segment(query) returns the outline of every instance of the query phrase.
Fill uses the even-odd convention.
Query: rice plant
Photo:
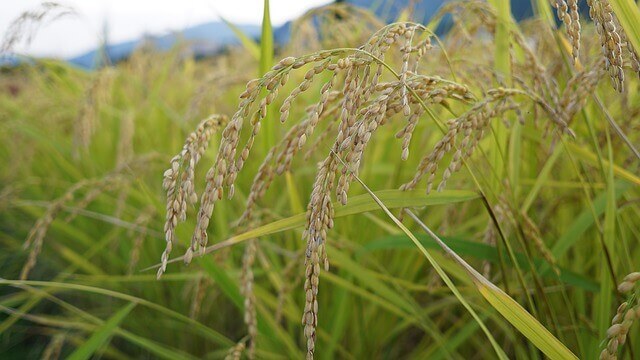
[[[589,0],[590,19],[580,18],[577,1],[535,2],[536,17],[518,24],[511,17],[508,0],[448,2],[428,25],[411,21],[411,9],[406,9],[399,20],[386,26],[368,11],[340,4],[314,9],[295,22],[291,43],[274,54],[267,0],[260,44],[244,36],[242,46],[201,62],[184,56],[180,46],[164,54],[142,48],[125,62],[89,74],[48,59],[5,70],[0,79],[1,154],[6,165],[0,173],[0,238],[5,249],[1,256],[0,326],[2,358],[338,358],[521,359],[635,358],[640,352],[638,325],[640,210],[639,142],[640,95],[637,14],[629,0]],[[441,38],[433,32],[444,17],[453,19],[453,26]]]

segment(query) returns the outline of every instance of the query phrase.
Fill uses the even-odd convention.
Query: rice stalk
[[[226,356],[225,355],[225,360],[239,360],[242,358],[242,354],[244,353],[246,349],[246,345],[244,341],[239,341],[234,347],[230,348]]]
[[[42,250],[44,240],[49,229],[60,213],[67,206],[76,200],[74,204],[76,209],[82,209],[86,207],[101,194],[112,191],[117,188],[125,186],[130,183],[132,179],[127,172],[143,169],[147,164],[149,157],[142,156],[124,164],[102,178],[81,180],[67,189],[65,193],[50,203],[42,216],[36,222],[29,232],[23,245],[23,249],[30,249],[27,259],[20,273],[20,279],[24,280],[28,278],[29,274],[36,264],[38,256]],[[76,213],[72,213],[64,220],[69,222],[75,218]],[[80,191],[85,191],[84,197],[77,199],[76,197]]]
[[[249,346],[247,350],[247,355],[252,360],[255,356],[256,343],[258,331],[257,324],[256,299],[253,289],[254,283],[253,265],[255,261],[256,254],[258,246],[256,239],[248,240],[242,261],[241,284],[241,293],[244,297],[244,321],[248,330]]]
[[[203,274],[201,274],[197,279],[194,289],[189,313],[189,317],[192,319],[197,320],[201,311],[204,300],[208,292],[212,282],[211,279]]]
[[[139,261],[144,242],[147,236],[147,226],[154,217],[155,215],[155,210],[153,207],[149,207],[143,211],[134,222],[135,228],[140,229],[136,234],[134,238],[133,234],[133,230],[128,231],[130,237],[134,239],[130,253],[127,274],[132,275],[136,269]]]
[[[227,121],[225,116],[212,116],[202,121],[198,126],[195,131],[190,134],[181,152],[171,159],[171,167],[164,174],[163,187],[167,193],[167,211],[164,229],[166,242],[166,247],[162,256],[162,264],[157,273],[158,278],[165,272],[168,259],[175,241],[175,227],[181,222],[186,220],[187,204],[195,204],[198,200],[194,185],[195,167],[208,147],[211,137],[217,129]]]
[[[57,360],[60,356],[63,347],[66,339],[66,335],[64,333],[60,333],[53,336],[49,343],[47,345],[42,355],[41,360]]]
[[[24,12],[18,17],[11,22],[6,31],[0,47],[0,54],[10,52],[18,42],[24,41],[27,45],[32,42],[38,31],[41,26],[51,23],[63,17],[76,15],[76,11],[72,8],[58,3],[45,1],[40,4],[37,8]]]
[[[116,154],[116,161],[117,167],[129,161],[134,155],[134,147],[133,143],[135,132],[134,116],[132,113],[128,113],[121,116],[119,140]]]
[[[603,74],[598,67],[613,60],[607,59],[585,68],[569,79],[563,89],[555,80],[551,70],[545,67],[523,35],[514,29],[509,30],[514,43],[523,50],[523,62],[512,67],[514,81],[511,86],[485,87],[482,95],[472,92],[466,84],[436,76],[420,74],[420,61],[427,53],[433,51],[432,36],[423,26],[411,23],[396,23],[381,28],[362,47],[325,50],[298,57],[285,57],[261,77],[248,82],[236,110],[224,128],[216,157],[206,176],[206,186],[200,200],[195,229],[184,256],[185,263],[189,264],[197,253],[204,254],[208,241],[209,224],[216,203],[222,200],[226,190],[228,199],[234,196],[237,176],[243,169],[269,111],[283,97],[279,105],[281,123],[291,121],[291,114],[306,93],[319,87],[318,101],[306,108],[304,117],[293,124],[280,142],[271,146],[259,167],[248,193],[244,211],[237,224],[245,226],[253,221],[256,209],[277,175],[293,170],[293,161],[303,147],[308,146],[305,157],[320,151],[323,142],[332,138],[327,156],[319,162],[308,205],[306,227],[303,237],[305,241],[305,304],[302,321],[307,342],[307,358],[314,358],[318,311],[319,276],[321,266],[328,270],[329,264],[326,248],[327,235],[333,227],[335,211],[333,197],[342,205],[347,204],[350,185],[358,175],[366,149],[380,127],[390,125],[402,127],[396,136],[402,140],[400,158],[407,161],[413,135],[424,115],[431,114],[429,107],[441,107],[451,112],[453,104],[466,110],[448,121],[444,134],[429,153],[419,155],[422,159],[412,179],[402,185],[401,190],[412,190],[426,177],[426,192],[431,192],[439,169],[444,167],[437,190],[442,191],[451,177],[473,156],[495,119],[501,119],[507,126],[511,125],[505,114],[513,111],[521,123],[525,123],[522,109],[529,106],[537,110],[535,119],[545,115],[549,121],[542,124],[550,134],[576,136],[570,126],[575,115],[585,107],[588,94],[594,90]],[[193,187],[195,162],[189,161],[192,143],[207,144],[209,137],[197,142],[192,134],[165,174],[167,194],[166,248],[157,277],[165,272],[174,242],[176,225],[186,219],[186,204],[198,202]],[[546,260],[556,268],[556,260],[542,239],[540,230],[527,214],[509,211],[514,223],[522,223],[524,233]],[[575,1],[559,2],[558,11],[562,13],[572,40],[574,62],[579,58],[581,29]],[[480,2],[463,4],[464,9],[481,15],[478,21],[493,32],[498,22],[495,10]],[[243,263],[243,289],[252,283],[246,264],[252,251],[249,245]],[[299,69],[304,75],[288,94],[281,94]],[[609,23],[605,8],[593,12]],[[394,59],[400,64],[397,72],[390,64]],[[254,320],[249,312],[247,324],[250,330]],[[487,241],[491,241],[492,229],[487,229]],[[252,302],[246,291],[245,301]],[[342,165],[336,158],[345,159]],[[323,126],[318,135],[315,130]],[[491,74],[499,81],[499,75]]]
[[[318,103],[307,107],[307,116],[293,125],[283,140],[269,150],[254,179],[239,224],[248,223],[256,206],[276,176],[290,170],[294,158],[305,145],[323,119],[332,119],[311,149],[316,149],[322,139],[330,136],[329,131],[337,132],[328,156],[319,163],[307,210],[307,225],[303,237],[306,241],[305,304],[302,321],[307,342],[307,358],[314,357],[318,310],[319,276],[321,264],[327,271],[329,265],[325,244],[329,230],[334,226],[333,219],[335,211],[331,193],[335,192],[337,202],[347,204],[349,187],[358,173],[364,152],[378,128],[396,120],[396,115],[407,120],[403,128],[396,136],[402,139],[401,159],[408,159],[411,137],[428,104],[447,106],[451,101],[473,104],[464,114],[448,122],[448,130],[430,153],[424,155],[413,179],[402,186],[401,190],[412,190],[427,175],[427,193],[431,191],[437,170],[447,153],[454,153],[443,173],[438,190],[443,190],[448,180],[474,152],[489,127],[491,121],[510,111],[518,112],[524,101],[541,108],[551,121],[545,125],[574,136],[568,124],[573,116],[584,104],[583,97],[576,97],[565,91],[561,97],[556,85],[544,72],[534,76],[534,89],[520,81],[521,88],[490,88],[481,100],[464,85],[443,78],[418,74],[418,62],[432,47],[429,34],[422,26],[411,23],[397,23],[381,28],[362,48],[326,50],[300,57],[285,57],[261,78],[250,81],[241,95],[238,109],[224,129],[217,156],[206,177],[206,187],[202,196],[195,230],[184,257],[185,263],[189,263],[197,251],[204,252],[208,239],[207,230],[215,203],[222,199],[225,188],[230,199],[234,194],[235,181],[248,158],[267,112],[291,77],[291,72],[304,67],[308,68],[303,78],[284,99],[280,107],[281,122],[286,122],[294,102],[306,91],[320,74],[328,73],[328,80],[321,86]],[[167,248],[163,254],[158,276],[165,272],[174,239],[175,226],[186,219],[186,199],[196,203],[193,188],[193,162],[183,171],[180,164],[189,161],[192,145],[197,135],[191,135],[181,153],[172,160],[172,168],[165,173],[165,187],[167,191]],[[592,89],[599,78],[598,71],[586,70],[570,80],[569,87]],[[533,223],[529,221],[525,231],[548,262],[555,263]],[[393,46],[399,49],[401,69],[396,72],[383,60]],[[538,68],[543,68],[520,34],[514,34],[515,41],[528,51],[526,60]],[[240,145],[241,134],[246,121],[250,127],[245,145]],[[390,81],[382,79],[385,68],[397,78]],[[495,25],[495,17],[490,11],[486,23]],[[345,158],[342,170],[335,156]],[[479,6],[473,11],[486,11],[485,7]],[[194,134],[201,133],[202,123]]]
[[[98,130],[100,105],[108,102],[109,90],[113,79],[113,74],[108,68],[99,72],[92,81],[84,94],[81,106],[74,125],[74,134],[73,138],[74,148],[74,155],[77,159],[82,153],[87,151],[91,143],[92,138]],[[132,124],[126,122],[134,121],[125,116],[122,120],[118,159],[117,163],[119,164],[125,159],[121,158],[126,154],[120,152],[126,151],[130,145],[126,143],[133,135]]]

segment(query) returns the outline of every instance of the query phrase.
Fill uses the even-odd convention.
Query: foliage
[[[343,205],[341,195],[331,197],[335,213],[324,244],[331,269],[316,272],[319,280],[315,357],[322,358],[541,358],[595,358],[601,351],[627,358],[640,355],[639,328],[628,323],[638,302],[637,272],[640,268],[640,179],[636,149],[640,141],[640,82],[633,72],[633,53],[623,53],[624,86],[609,82],[598,34],[593,24],[582,20],[579,55],[574,63],[574,34],[551,23],[547,1],[539,1],[540,17],[520,24],[513,23],[503,1],[492,1],[498,10],[483,2],[450,3],[441,13],[451,12],[456,20],[450,34],[439,40],[419,24],[393,24],[383,29],[415,28],[415,52],[404,57],[403,41],[375,60],[364,43],[378,25],[371,16],[338,4],[312,11],[324,22],[316,31],[328,30],[310,42],[293,40],[297,47],[281,49],[274,61],[266,32],[260,50],[247,38],[246,47],[196,62],[179,47],[164,55],[143,48],[126,62],[88,74],[51,59],[2,71],[0,81],[0,233],[0,358],[29,358],[42,356],[128,358],[220,358],[251,354],[254,339],[256,358],[302,358],[309,344],[300,321],[307,298],[303,232],[308,220],[304,210],[317,181],[318,163],[341,153],[334,147],[340,114],[329,114],[306,139],[306,144],[253,206],[252,217],[245,217],[255,177],[273,147],[280,151],[318,103],[333,75],[321,71],[289,106],[287,123],[277,124],[278,110],[317,64],[310,62],[290,71],[268,107],[265,138],[260,137],[235,178],[233,198],[216,202],[207,232],[209,241],[205,256],[194,254],[191,266],[181,261],[198,220],[197,202],[184,208],[184,222],[175,227],[174,252],[160,281],[155,278],[165,240],[166,191],[162,186],[163,173],[195,128],[212,114],[226,114],[210,133],[192,177],[195,194],[204,193],[208,167],[217,162],[219,145],[225,141],[224,121],[232,120],[247,82],[259,73],[268,79],[271,63],[279,70],[331,48],[331,63],[368,59],[372,69],[381,66],[380,84],[396,84],[416,118],[410,121],[402,105],[375,132],[356,167],[343,167],[354,182]],[[619,17],[631,44],[637,43],[632,12]],[[455,155],[468,130],[478,140],[467,156]],[[309,14],[296,23],[305,39],[310,37]],[[361,25],[362,33],[331,31],[332,20],[349,29]],[[238,136],[242,144],[250,140],[249,124]],[[416,43],[432,39],[419,58]],[[345,76],[338,74],[335,91],[342,92]],[[625,9],[625,0],[612,0],[613,10]],[[426,195],[427,183],[444,183]],[[475,119],[486,127],[462,127]],[[256,323],[244,318],[254,308]],[[269,94],[264,89],[255,93],[259,100]],[[449,148],[441,139],[455,139]],[[192,165],[176,162],[180,170]]]

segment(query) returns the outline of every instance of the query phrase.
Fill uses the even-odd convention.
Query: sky
[[[263,0],[76,0],[58,0],[57,3],[74,8],[77,15],[66,16],[41,27],[30,44],[20,43],[13,48],[15,52],[36,56],[69,57],[80,54],[96,47],[107,23],[109,42],[114,43],[138,38],[145,34],[160,34],[207,22],[219,20],[221,16],[235,24],[260,24],[263,10]],[[270,0],[270,11],[273,25],[279,25],[302,14],[308,9],[331,2],[330,0]],[[7,27],[24,12],[38,8],[42,0],[0,0],[0,39],[4,39]]]

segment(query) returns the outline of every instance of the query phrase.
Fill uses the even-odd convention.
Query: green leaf
[[[239,27],[222,17],[221,19],[233,32],[240,41],[243,46],[252,56],[255,60],[259,61],[261,57],[261,49],[259,45],[252,39],[243,32]]]
[[[632,0],[611,0],[610,2],[615,13],[619,21],[626,33],[627,37],[636,51],[640,51],[640,10],[637,4]]]
[[[114,332],[129,341],[145,349],[154,354],[159,358],[171,360],[178,359],[198,359],[183,352],[166,346],[162,344],[144,337],[116,328]]]
[[[234,304],[239,310],[244,311],[244,298],[240,292],[239,286],[237,282],[229,276],[228,272],[217,266],[211,257],[204,257],[198,261],[223,292]],[[289,357],[295,358],[300,355],[298,350],[290,337],[281,329],[280,324],[276,323],[271,313],[268,312],[258,303],[258,327],[261,333],[272,334],[275,339],[279,341],[279,346],[284,349],[285,347],[289,352]]]
[[[484,323],[460,292],[436,260],[417,239],[409,229],[399,220],[393,215],[389,209],[375,193],[369,189],[359,177],[354,174],[355,179],[359,182],[373,200],[398,227],[409,237],[422,253],[450,290],[478,324],[483,331],[490,342],[499,359],[509,359],[498,344]],[[346,164],[336,155],[336,156],[346,167]]]
[[[229,276],[227,272],[222,269],[209,258],[200,258],[198,262],[205,270],[208,274],[216,283],[227,297],[240,309],[244,308],[243,298],[236,282]]]
[[[269,0],[264,0],[264,7],[262,25],[260,48],[260,74],[261,76],[267,73],[271,68],[273,63],[274,51],[273,29],[271,23],[269,7]],[[265,131],[265,151],[269,151],[275,143],[275,131],[273,121],[274,117],[268,112],[266,118],[263,119]]]
[[[45,291],[54,291],[54,289],[69,290],[97,294],[104,295],[132,302],[151,309],[157,311],[162,314],[180,321],[187,324],[196,332],[203,335],[217,344],[224,346],[231,346],[234,344],[230,339],[208,327],[178,312],[139,297],[107,289],[78,284],[52,281],[34,281],[24,280],[26,281],[4,279],[0,278],[0,285],[4,285],[19,286],[23,285],[43,287]],[[43,297],[29,297],[30,301],[34,299],[39,302]],[[26,311],[21,308],[22,312]],[[24,305],[29,305],[29,302]],[[27,308],[30,309],[33,305]]]
[[[133,308],[137,305],[135,302],[131,302],[117,312],[110,318],[83,344],[66,359],[71,360],[81,360],[88,359],[103,346],[107,344],[112,335],[120,324]]]
[[[511,18],[511,13],[510,0],[490,0],[489,2],[497,11],[497,19],[494,38],[495,42],[494,66],[496,73],[500,75],[502,81],[507,85],[511,85],[511,63],[510,52],[511,34],[510,30]],[[504,155],[507,149],[508,134],[506,126],[501,122],[497,122],[494,126],[495,131],[496,145],[493,154],[493,165],[496,175],[491,181],[492,188],[498,190],[501,186],[501,182],[505,174],[505,160]]]
[[[461,266],[467,271],[479,291],[492,306],[508,321],[540,350],[551,359],[578,359],[575,355],[518,303],[498,287],[492,283],[479,273],[449,247],[418,218],[413,213],[408,212],[411,217],[439,244],[441,248]]]
[[[607,173],[607,180],[606,201],[604,223],[602,238],[602,243],[603,251],[596,256],[600,257],[602,266],[599,274],[601,281],[601,288],[600,293],[597,299],[596,325],[598,330],[598,339],[605,339],[607,330],[610,326],[611,310],[613,299],[612,289],[614,288],[613,269],[608,266],[613,260],[618,258],[615,251],[616,235],[616,215],[617,211],[616,202],[616,186],[615,186],[613,169],[609,167]],[[608,158],[609,162],[613,163],[613,150],[609,133],[610,132],[606,131]]]
[[[496,9],[497,15],[497,22],[495,30],[495,44],[496,48],[495,53],[495,68],[504,78],[507,84],[509,85],[511,76],[510,45],[510,33],[511,13],[510,0],[490,0],[489,3]]]
[[[487,281],[478,283],[478,289],[488,302],[517,329],[550,359],[578,359],[574,354],[519,304],[500,289]]]
[[[264,0],[264,5],[261,34],[260,51],[260,71],[262,75],[266,73],[272,66],[274,52],[273,43],[273,31],[271,23],[269,5],[269,0]]]
[[[551,249],[552,254],[556,259],[560,259],[573,245],[583,238],[583,234],[593,226],[595,221],[594,216],[590,209],[585,208],[576,218],[574,222],[570,225],[560,238],[557,239]],[[605,192],[596,197],[593,202],[595,215],[599,216],[604,212],[609,192]],[[618,198],[627,190],[631,187],[627,182],[616,182],[615,197]],[[539,268],[538,272],[543,275],[550,271],[551,267],[544,262]]]
[[[440,192],[427,195],[421,190],[406,191],[396,190],[383,190],[375,193],[378,198],[385,202],[388,208],[397,208],[427,206],[449,204],[463,202],[473,200],[479,198],[479,194],[475,192],[466,190],[447,190]],[[232,237],[226,240],[210,246],[205,251],[205,253],[210,253],[219,249],[237,244],[250,239],[257,238],[303,226],[306,222],[306,213],[302,213],[287,218],[272,222]],[[350,199],[348,204],[337,208],[335,212],[335,218],[364,213],[378,209],[378,205],[367,194],[363,194]],[[171,263],[182,260],[185,256],[181,256],[168,261]],[[158,264],[142,270],[145,271],[156,268],[160,265]]]
[[[442,237],[442,240],[454,251],[460,255],[471,256],[481,260],[485,260],[494,263],[499,263],[500,259],[500,255],[495,246],[485,244],[456,237]],[[359,255],[366,251],[370,251],[388,249],[410,249],[414,247],[409,238],[404,235],[393,235],[375,239],[364,245],[362,250],[357,254]],[[581,275],[575,273],[565,268],[560,267],[560,272],[559,279],[566,284],[578,287],[591,292],[598,292],[600,288],[599,284]],[[418,240],[428,249],[440,249],[439,245],[429,237],[425,235],[415,235]],[[520,253],[516,253],[516,258],[521,267],[527,268],[528,263],[525,255]],[[549,264],[541,258],[534,258],[533,263],[538,267],[544,266],[548,268]],[[555,273],[546,272],[546,276],[555,279],[556,277]],[[502,254],[506,261],[506,254]]]
[[[571,151],[572,155],[586,162],[590,162],[593,166],[599,166],[600,162],[606,171],[611,167],[615,175],[632,183],[636,185],[640,185],[640,177],[625,169],[615,164],[611,165],[613,163],[604,158],[601,158],[597,155],[589,151],[588,148],[579,146],[568,141],[567,146]]]

